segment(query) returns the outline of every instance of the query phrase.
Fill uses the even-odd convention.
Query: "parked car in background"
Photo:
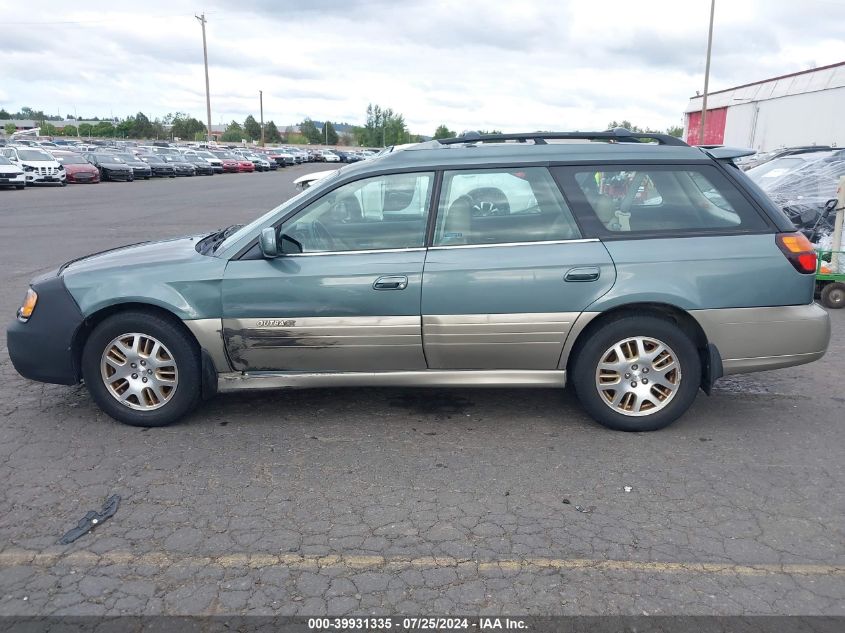
[[[828,146],[811,145],[809,146],[800,146],[785,148],[780,148],[766,152],[758,153],[736,162],[743,170],[749,170],[757,167],[779,158],[802,154],[811,154],[817,152],[831,151],[836,148]]]
[[[146,154],[140,154],[136,157],[150,166],[153,177],[164,177],[175,178],[176,176],[175,168],[164,160],[160,155]]]
[[[777,158],[746,172],[747,176],[753,181],[782,209],[798,228],[808,229],[815,226],[819,233],[832,230],[836,214],[827,214],[824,218],[820,218],[827,202],[835,198],[839,178],[845,174],[845,149],[807,153],[797,153]]]
[[[71,151],[56,150],[51,153],[57,161],[64,166],[67,183],[100,183],[100,172],[96,167],[79,154]]]
[[[256,172],[270,171],[269,158],[250,152],[243,152],[241,155],[242,158],[252,163]]]
[[[17,165],[12,163],[6,156],[0,154],[0,188],[5,187],[13,187],[17,189],[24,189],[26,185],[26,181],[24,173]]]
[[[134,179],[144,179],[149,180],[152,176],[152,171],[150,166],[145,162],[140,160],[134,154],[127,152],[117,152],[113,154],[122,160],[132,169]]]
[[[341,162],[340,156],[333,151],[323,149],[325,150],[319,150],[316,155],[316,160],[319,162]]]
[[[174,168],[176,176],[180,176],[191,177],[196,175],[197,171],[195,167],[192,163],[186,161],[184,157],[180,154],[176,155],[165,154],[161,155],[163,160]]]
[[[33,147],[19,147],[7,146],[0,149],[0,153],[24,172],[26,185],[45,184],[54,184],[62,186],[66,186],[66,175],[64,167],[58,162],[45,150]]]
[[[99,171],[101,180],[106,181],[133,181],[134,177],[132,168],[114,154],[100,151],[102,152],[89,153],[83,154],[84,158],[94,165]]]
[[[215,172],[213,166],[206,160],[194,154],[187,154],[182,157],[183,161],[191,164],[194,168],[197,175],[213,175]],[[221,166],[221,173],[222,171],[222,164]]]
[[[221,165],[225,173],[237,173],[239,170],[239,162],[233,154],[231,154],[227,151],[213,151],[212,153],[221,161]]]
[[[250,173],[255,171],[255,165],[252,161],[245,158],[241,156],[235,156],[235,160],[237,160],[238,164],[238,172],[245,172]]]
[[[192,153],[207,161],[212,166],[214,173],[223,173],[224,170],[221,159],[216,156],[210,151],[206,149],[197,149],[185,154]]]

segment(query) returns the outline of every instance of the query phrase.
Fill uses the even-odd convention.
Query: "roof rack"
[[[476,132],[466,132],[457,137],[439,140],[440,145],[448,145],[466,143],[489,142],[515,140],[521,142],[531,140],[536,144],[547,144],[545,140],[565,139],[600,140],[615,142],[636,143],[646,141],[656,141],[661,145],[684,146],[689,146],[679,138],[665,134],[657,133],[633,132],[624,128],[620,127],[601,132],[544,132],[493,134],[480,134]]]

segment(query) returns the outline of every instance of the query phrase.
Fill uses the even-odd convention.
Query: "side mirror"
[[[272,227],[267,227],[262,230],[260,235],[259,242],[260,248],[262,253],[265,258],[275,258],[279,256],[276,235],[276,230]]]

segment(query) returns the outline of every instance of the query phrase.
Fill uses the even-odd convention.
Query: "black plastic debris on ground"
[[[66,532],[58,542],[60,544],[68,544],[73,542],[99,525],[106,520],[114,516],[122,498],[116,494],[109,497],[104,503],[100,511],[90,511],[78,522],[76,527]]]

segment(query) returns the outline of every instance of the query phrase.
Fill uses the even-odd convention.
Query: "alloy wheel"
[[[602,401],[615,412],[628,416],[646,416],[664,409],[678,393],[682,377],[678,356],[667,344],[655,338],[638,336],[624,339],[611,346],[602,355],[595,372],[595,384]]]
[[[105,348],[101,358],[100,368],[102,380],[110,395],[123,405],[136,410],[147,411],[158,409],[171,400],[178,386],[178,369],[175,359],[166,346],[154,337],[147,334],[132,332],[115,337]]]

